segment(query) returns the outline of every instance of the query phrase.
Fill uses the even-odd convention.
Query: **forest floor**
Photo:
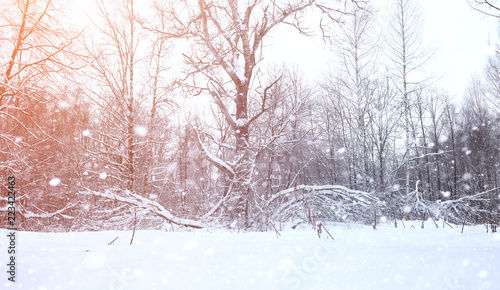
[[[500,233],[486,233],[485,226],[465,227],[463,235],[460,227],[435,228],[434,223],[426,223],[425,229],[420,229],[420,222],[410,222],[395,228],[387,223],[374,230],[369,226],[330,224],[326,227],[335,239],[331,239],[324,231],[320,239],[315,231],[309,228],[283,230],[279,236],[274,232],[250,232],[244,233],[226,230],[199,230],[187,232],[137,231],[132,245],[130,245],[132,231],[114,231],[71,233],[49,233],[17,232],[15,243],[17,257],[14,283],[6,279],[10,276],[6,272],[8,240],[8,231],[0,229],[1,285],[6,289],[35,289],[39,290],[78,289],[318,289],[499,289],[500,281]],[[118,237],[112,245],[107,244]]]

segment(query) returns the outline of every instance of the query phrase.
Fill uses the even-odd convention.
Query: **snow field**
[[[367,226],[351,226],[351,230],[344,224],[327,225],[335,240],[327,239],[324,232],[320,239],[312,229],[284,230],[278,239],[275,232],[255,233],[240,233],[218,230],[214,231],[202,230],[191,232],[137,231],[130,247],[131,231],[86,232],[82,233],[43,233],[19,232],[17,236],[17,254],[16,283],[9,282],[5,273],[6,255],[2,254],[1,270],[3,279],[0,283],[6,289],[236,289],[448,289],[496,289],[500,283],[500,234],[487,234],[484,227],[465,228],[465,234],[460,234],[460,227],[452,229],[435,228],[431,223],[426,223],[426,229],[420,229],[420,223],[414,223],[414,228],[408,222],[405,228],[394,228],[389,225],[384,225],[375,230]],[[0,233],[0,248],[7,249],[7,231],[2,229]],[[106,245],[118,236],[113,245]]]

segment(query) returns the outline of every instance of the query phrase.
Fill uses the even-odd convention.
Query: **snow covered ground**
[[[129,245],[132,232],[39,233],[19,232],[17,238],[18,261],[15,284],[8,281],[6,272],[7,230],[0,230],[1,267],[2,285],[4,289],[165,289],[403,289],[500,289],[500,234],[487,234],[484,227],[465,228],[465,234],[460,234],[460,227],[453,229],[436,228],[430,223],[426,223],[426,229],[420,229],[420,224],[414,223],[415,229],[408,225],[396,229],[386,224],[375,230],[367,226],[351,226],[351,230],[344,224],[327,226],[335,240],[327,239],[325,234],[320,239],[312,229],[284,230],[278,239],[275,232],[259,233],[241,233],[218,230],[213,231],[203,230],[184,232],[136,231],[133,246]],[[106,245],[118,236],[114,245]]]

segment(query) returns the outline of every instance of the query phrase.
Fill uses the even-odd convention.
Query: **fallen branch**
[[[280,235],[281,237],[281,235],[272,222],[269,222],[269,223],[274,229],[277,235],[277,237],[278,239]]]
[[[126,203],[147,210],[152,213],[167,220],[168,221],[177,225],[185,226],[195,228],[205,228],[206,225],[197,221],[179,218],[174,216],[166,209],[161,205],[158,202],[150,200],[139,195],[133,193],[127,190],[118,190],[118,192],[113,192],[113,190],[107,190],[104,192],[99,192],[91,190],[78,192],[77,194],[84,195],[97,196]]]
[[[334,240],[333,236],[332,236],[326,227],[322,224],[320,224],[320,228],[322,226],[330,237],[333,239],[331,240]]]
[[[59,214],[65,218],[70,219],[74,218],[74,217],[63,215],[62,212],[66,210],[74,207],[78,205],[80,203],[76,203],[74,204],[70,204],[61,209],[51,213],[46,212],[43,210],[37,207],[33,204],[31,204],[31,206],[44,213],[42,214],[37,214],[27,210],[21,214],[26,218],[50,218],[54,216]]]
[[[118,236],[110,242],[109,241],[108,245],[113,245],[115,241],[120,237]]]

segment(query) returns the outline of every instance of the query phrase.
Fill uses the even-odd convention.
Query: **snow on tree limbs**
[[[301,33],[308,34],[298,14],[309,7],[315,7],[336,22],[341,15],[348,14],[347,7],[343,5],[351,2],[358,5],[364,1],[347,0],[339,1],[333,5],[324,5],[315,0],[286,2],[274,1],[250,1],[245,4],[236,0],[221,1],[196,0],[197,5],[193,3],[185,3],[188,18],[184,19],[173,11],[163,11],[175,26],[164,33],[166,37],[190,38],[198,48],[193,49],[190,55],[184,54],[186,62],[193,69],[188,74],[200,74],[207,80],[206,85],[197,88],[208,93],[221,112],[231,130],[235,142],[234,161],[223,160],[208,151],[208,147],[201,143],[199,134],[200,147],[212,165],[226,173],[231,180],[231,190],[224,193],[223,198],[232,193],[237,199],[231,198],[226,201],[233,210],[232,214],[237,214],[244,206],[245,224],[249,213],[248,205],[253,196],[251,187],[253,176],[255,157],[250,138],[251,124],[267,111],[266,99],[268,90],[282,78],[272,79],[263,92],[262,107],[258,112],[251,113],[249,106],[251,95],[251,85],[254,78],[254,70],[259,61],[259,50],[263,41],[271,30],[281,24],[291,25]],[[203,55],[199,56],[199,51],[204,51]],[[221,206],[220,201],[216,207]]]
[[[271,220],[278,220],[285,221],[294,216],[298,215],[305,210],[306,217],[310,219],[315,219],[321,216],[331,218],[336,215],[341,216],[343,220],[349,216],[357,221],[366,222],[370,222],[372,217],[371,214],[373,207],[379,207],[384,204],[376,197],[369,193],[361,191],[349,189],[339,185],[329,185],[315,186],[299,185],[282,191],[281,191],[271,197],[266,203],[266,208],[270,209],[271,213]]]
[[[86,195],[102,197],[108,199],[112,199],[144,209],[174,224],[194,228],[204,228],[207,226],[200,222],[187,219],[178,218],[171,214],[170,212],[157,202],[143,197],[127,190],[118,190],[115,189],[111,190],[106,190],[103,192],[99,192],[91,190],[81,191],[77,193],[81,195]]]

